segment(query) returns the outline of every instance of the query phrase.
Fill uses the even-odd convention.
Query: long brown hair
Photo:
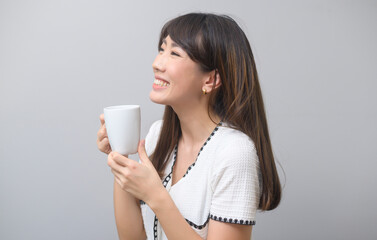
[[[210,92],[208,112],[212,111],[232,127],[248,135],[253,141],[257,151],[262,178],[262,192],[259,204],[259,210],[271,210],[277,207],[281,198],[281,186],[275,163],[271,145],[260,85],[252,51],[247,38],[242,30],[234,20],[228,16],[202,13],[190,13],[171,20],[165,24],[161,31],[158,47],[160,47],[164,39],[169,35],[172,40],[185,50],[191,59],[200,65],[202,71],[207,72],[215,70],[220,76],[222,85]],[[154,152],[150,157],[157,171],[162,174],[178,140],[181,135],[180,123],[177,115],[171,106],[166,106],[163,118],[163,123],[159,139]]]

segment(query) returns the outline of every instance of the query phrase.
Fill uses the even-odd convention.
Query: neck
[[[199,145],[203,144],[213,130],[220,121],[220,119],[217,115],[212,113],[210,118],[207,109],[207,107],[202,105],[203,106],[199,106],[187,108],[187,105],[184,109],[173,108],[179,119],[181,128],[182,135],[180,141],[182,143],[186,146],[191,146],[194,148]]]

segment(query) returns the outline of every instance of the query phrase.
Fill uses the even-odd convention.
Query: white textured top
[[[215,128],[201,149],[195,162],[188,169],[184,177],[180,179],[177,183],[171,186],[172,178],[172,168],[175,162],[177,146],[168,163],[163,178],[163,184],[169,193],[184,218],[201,237],[205,239],[207,238],[209,219],[236,224],[254,225],[256,212],[259,204],[261,184],[258,156],[253,141],[245,134],[229,127],[224,123]],[[168,240],[159,222],[154,213],[147,204],[141,202],[141,208],[144,225],[148,240],[154,239],[163,240]],[[148,155],[152,154],[155,148],[160,132],[162,124],[162,119],[152,124],[146,138],[146,150]]]

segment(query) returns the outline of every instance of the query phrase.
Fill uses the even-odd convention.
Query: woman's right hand
[[[112,151],[111,147],[109,143],[108,135],[107,134],[105,122],[104,118],[104,114],[101,114],[100,116],[101,126],[97,134],[97,145],[99,150],[107,154],[108,154]]]

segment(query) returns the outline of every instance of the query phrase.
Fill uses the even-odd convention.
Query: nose
[[[158,72],[158,71],[162,72],[165,71],[165,59],[164,54],[158,54],[155,59],[153,63],[152,64],[153,70]]]

